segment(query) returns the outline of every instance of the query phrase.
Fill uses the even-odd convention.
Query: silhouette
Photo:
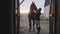
[[[30,10],[28,14],[29,24],[29,32],[30,32],[32,28],[32,24],[31,19],[33,22],[33,31],[35,31],[35,15],[34,11],[37,11],[37,8],[34,2],[33,1],[30,7]]]
[[[36,24],[37,34],[40,34],[40,20],[41,12],[42,8],[39,8],[36,13]]]

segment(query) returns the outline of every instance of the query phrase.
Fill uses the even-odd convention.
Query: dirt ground
[[[32,31],[30,32],[28,31],[28,28],[29,28],[29,22],[28,22],[28,17],[27,14],[22,14],[20,18],[20,27],[23,27],[20,29],[20,34],[36,34],[37,31],[36,28],[35,28],[35,32]],[[49,34],[49,21],[40,21],[41,31],[40,31],[40,34]],[[36,26],[35,27],[36,27]]]

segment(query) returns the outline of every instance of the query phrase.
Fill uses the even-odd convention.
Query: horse
[[[32,24],[31,19],[33,22],[33,31],[35,31],[35,15],[34,11],[37,11],[37,8],[34,2],[33,1],[30,7],[30,10],[28,14],[29,24],[29,32],[30,32],[32,28]]]

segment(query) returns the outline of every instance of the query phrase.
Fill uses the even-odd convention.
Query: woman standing
[[[36,12],[36,22],[37,34],[40,34],[40,18],[41,12],[41,8],[39,8]]]

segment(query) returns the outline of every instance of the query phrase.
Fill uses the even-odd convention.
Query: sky
[[[44,6],[45,0],[25,0],[24,1],[20,6],[20,13],[28,13],[29,12],[30,6],[32,2],[32,1],[35,2],[35,3],[38,9],[39,8],[41,7],[42,9],[41,13],[44,13]],[[22,0],[19,1],[21,2]]]

